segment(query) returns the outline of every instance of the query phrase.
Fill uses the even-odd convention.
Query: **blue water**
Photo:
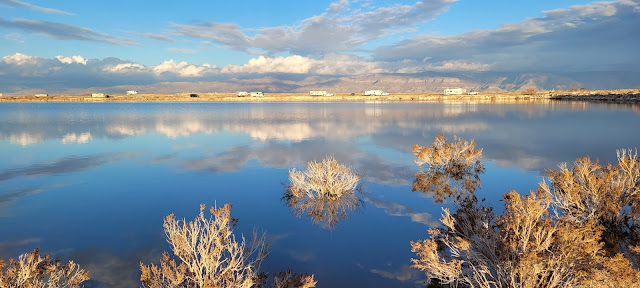
[[[37,249],[64,260],[72,259],[90,272],[92,280],[85,287],[139,287],[139,262],[158,264],[162,251],[169,250],[162,227],[163,218],[172,212],[179,218],[194,219],[201,203],[212,205],[233,204],[232,216],[240,220],[234,232],[248,236],[254,227],[266,232],[271,248],[269,259],[263,264],[263,271],[271,273],[287,269],[315,274],[319,287],[420,287],[425,278],[423,273],[411,267],[410,241],[427,238],[427,228],[437,226],[442,207],[452,207],[452,202],[435,203],[430,195],[411,191],[413,176],[417,171],[411,151],[412,144],[429,145],[436,134],[445,133],[451,140],[454,135],[474,141],[482,151],[486,172],[481,176],[483,188],[475,193],[500,210],[502,194],[514,189],[522,193],[536,188],[545,170],[587,155],[605,161],[615,161],[615,149],[640,147],[640,109],[636,106],[521,101],[502,103],[453,102],[449,103],[368,103],[360,102],[320,103],[0,103],[0,258],[7,259]],[[307,162],[321,159],[331,154],[340,162],[351,166],[364,176],[362,199],[365,206],[339,222],[332,231],[303,216],[298,219],[282,199],[290,168],[304,169]]]

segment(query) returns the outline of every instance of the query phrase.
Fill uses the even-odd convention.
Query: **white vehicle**
[[[380,96],[384,93],[383,92],[382,90],[367,90],[369,91],[365,91],[364,94],[366,96]]]
[[[250,96],[253,97],[264,97],[264,93],[262,92],[250,92]]]
[[[240,97],[245,97],[249,96],[249,93],[245,91],[239,91],[241,92],[237,92],[237,96]]]

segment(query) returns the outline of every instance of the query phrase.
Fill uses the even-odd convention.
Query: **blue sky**
[[[49,1],[21,0],[0,0],[0,75],[21,75],[23,80],[36,75],[89,75],[167,81],[212,77],[218,75],[251,75],[263,73],[317,74],[355,76],[364,73],[418,73],[430,71],[460,72],[471,71],[571,72],[580,71],[640,71],[640,58],[636,50],[640,43],[640,0],[592,1],[433,0],[413,1],[354,0],[274,1],[239,0],[233,1],[134,1],[94,1],[72,0]]]

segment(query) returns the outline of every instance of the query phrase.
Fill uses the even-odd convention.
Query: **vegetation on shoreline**
[[[537,190],[523,196],[514,191],[504,194],[505,211],[497,216],[491,207],[480,204],[470,189],[462,189],[455,199],[456,211],[452,214],[449,209],[443,209],[442,227],[428,230],[431,238],[410,243],[418,258],[412,260],[414,267],[423,271],[430,280],[433,287],[637,287],[640,283],[639,260],[640,256],[640,158],[629,150],[618,150],[618,165],[600,165],[597,161],[593,162],[587,157],[577,160],[573,169],[568,169],[566,165],[561,165],[559,170],[551,170],[547,173],[549,184],[541,182]],[[429,166],[437,170],[440,162]]]
[[[93,97],[89,95],[50,95],[46,96],[24,95],[11,96],[7,95],[0,97],[0,102],[160,102],[183,101],[196,102],[217,101],[240,102],[287,101],[430,101],[453,100],[472,100],[476,101],[553,99],[560,100],[605,101],[631,103],[640,103],[640,90],[636,89],[603,90],[547,91],[537,91],[529,89],[525,91],[483,91],[476,94],[450,95],[445,96],[442,92],[424,93],[393,93],[389,95],[365,96],[361,93],[336,93],[332,96],[311,96],[307,93],[265,93],[265,97],[239,97],[234,93],[197,93],[198,97],[190,97],[191,93],[162,94],[158,93],[142,93],[134,95],[118,94],[111,95],[107,98]]]

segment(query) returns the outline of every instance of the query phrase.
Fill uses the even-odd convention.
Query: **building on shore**
[[[253,97],[264,97],[264,93],[262,92],[250,92],[250,96]]]
[[[249,96],[249,92],[245,91],[239,91],[238,93],[237,91],[237,96],[240,97],[245,97]]]
[[[126,90],[126,95],[134,95],[138,94],[138,91],[134,90],[128,90],[127,92]]]
[[[40,97],[45,97],[49,95],[45,93],[39,93],[41,94],[36,94],[33,96]]]
[[[95,98],[105,98],[105,94],[103,93],[92,93],[91,96]]]
[[[327,91],[321,91],[317,90],[319,91],[310,91],[310,96],[325,96],[327,95]]]
[[[448,88],[444,90],[444,95],[461,95],[466,93],[466,89],[460,88]]]
[[[364,94],[366,96],[387,96],[391,94],[389,93],[384,92],[381,90],[367,90],[369,91],[365,91]]]

